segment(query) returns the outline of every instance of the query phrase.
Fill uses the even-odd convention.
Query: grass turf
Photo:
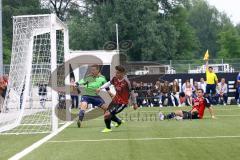
[[[235,160],[239,159],[240,153],[240,129],[239,125],[240,121],[240,108],[236,106],[229,106],[225,107],[214,107],[218,119],[210,119],[207,109],[203,120],[188,120],[180,121],[172,120],[160,121],[154,117],[159,112],[159,108],[142,108],[136,111],[129,109],[120,115],[127,122],[118,128],[113,128],[113,132],[104,134],[100,132],[104,127],[102,117],[89,121],[83,123],[83,128],[77,128],[75,123],[67,128],[58,135],[22,159],[36,159],[64,159],[68,160],[75,159],[104,160],[154,160],[159,159],[176,160],[204,160],[208,159],[215,160],[223,159],[228,160]],[[0,136],[0,159],[4,159],[8,158],[43,136],[44,135],[25,136],[27,135],[11,136]],[[189,110],[189,108],[162,108],[161,111],[165,113],[179,109]],[[238,136],[236,137],[215,137],[217,136]],[[188,138],[190,137],[200,137],[198,138]]]

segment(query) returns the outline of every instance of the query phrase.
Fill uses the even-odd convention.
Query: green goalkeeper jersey
[[[101,86],[107,82],[105,77],[102,75],[95,76],[91,75],[89,75],[84,78],[78,81],[78,82],[80,85],[84,85],[84,89],[82,93],[82,95],[94,96],[98,96],[98,94],[96,92],[97,89],[101,87]]]

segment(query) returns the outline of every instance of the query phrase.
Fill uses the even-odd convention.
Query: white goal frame
[[[51,47],[50,51],[51,53],[51,74],[56,73],[57,67],[57,56],[56,31],[61,29],[64,35],[64,56],[69,53],[69,46],[68,27],[54,14],[45,14],[43,15],[31,15],[15,16],[14,15],[13,20],[24,18],[31,18],[44,16],[45,17],[49,17],[49,21],[50,23],[48,28],[40,29],[42,28],[34,29],[32,31],[32,35],[28,44],[27,55],[26,65],[28,66],[25,77],[26,77],[25,82],[25,89],[23,93],[22,109],[20,111],[18,118],[12,123],[0,127],[0,133],[3,132],[10,130],[20,125],[23,115],[24,112],[27,99],[27,95],[29,95],[30,83],[31,72],[32,68],[33,48],[33,38],[34,36],[46,33],[50,33]],[[52,132],[56,131],[58,128],[58,119],[55,113],[55,106],[57,106],[58,102],[57,103],[58,96],[56,91],[52,89],[51,92],[52,92],[51,96],[52,100],[52,112],[51,118],[52,128]],[[56,87],[57,81],[57,75],[55,74],[51,76],[51,82],[52,88]],[[7,108],[6,99],[4,102],[3,109],[3,113],[0,114],[7,114]],[[14,64],[11,64],[15,62],[11,62],[9,79],[9,83],[11,83],[11,70]],[[14,45],[13,47],[13,55],[14,53]],[[16,39],[13,39],[13,44],[15,40]],[[18,24],[12,24],[15,25],[20,25]],[[13,28],[15,27],[14,25]],[[14,38],[14,33],[13,36]],[[9,87],[8,90],[9,92]]]

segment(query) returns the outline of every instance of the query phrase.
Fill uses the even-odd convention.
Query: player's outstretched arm
[[[80,80],[75,83],[76,88],[77,87],[81,85],[86,85],[87,82],[83,79]]]
[[[96,91],[98,94],[101,90],[106,89],[111,98],[115,97],[114,96],[114,94],[112,94],[109,88],[112,84],[111,84],[110,80],[109,82],[107,82],[101,86],[101,87],[96,90]]]
[[[205,69],[207,72],[209,65],[209,64],[208,60],[205,60]]]

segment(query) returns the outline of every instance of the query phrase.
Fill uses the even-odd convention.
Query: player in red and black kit
[[[202,119],[204,115],[205,108],[207,107],[210,113],[212,118],[216,118],[215,117],[213,113],[213,108],[212,108],[210,103],[208,99],[203,97],[204,91],[202,89],[198,89],[197,92],[197,99],[196,97],[193,101],[193,106],[191,110],[189,111],[185,111],[179,110],[175,112],[173,112],[165,116],[161,113],[160,114],[160,118],[161,120],[166,119],[172,119],[178,116],[179,117],[183,119]]]
[[[122,122],[116,115],[117,114],[124,110],[127,106],[129,102],[129,99],[130,97],[133,104],[135,110],[136,109],[138,108],[135,95],[134,96],[134,92],[131,87],[131,84],[125,75],[125,68],[121,66],[116,66],[115,69],[116,69],[116,73],[112,80],[103,85],[97,92],[98,92],[102,89],[104,89],[109,87],[112,85],[113,85],[116,91],[116,95],[112,96],[112,101],[108,107],[107,111],[104,114],[104,119],[106,126],[106,128],[101,132],[111,132],[111,121],[113,121],[117,123],[117,126],[120,126]]]

